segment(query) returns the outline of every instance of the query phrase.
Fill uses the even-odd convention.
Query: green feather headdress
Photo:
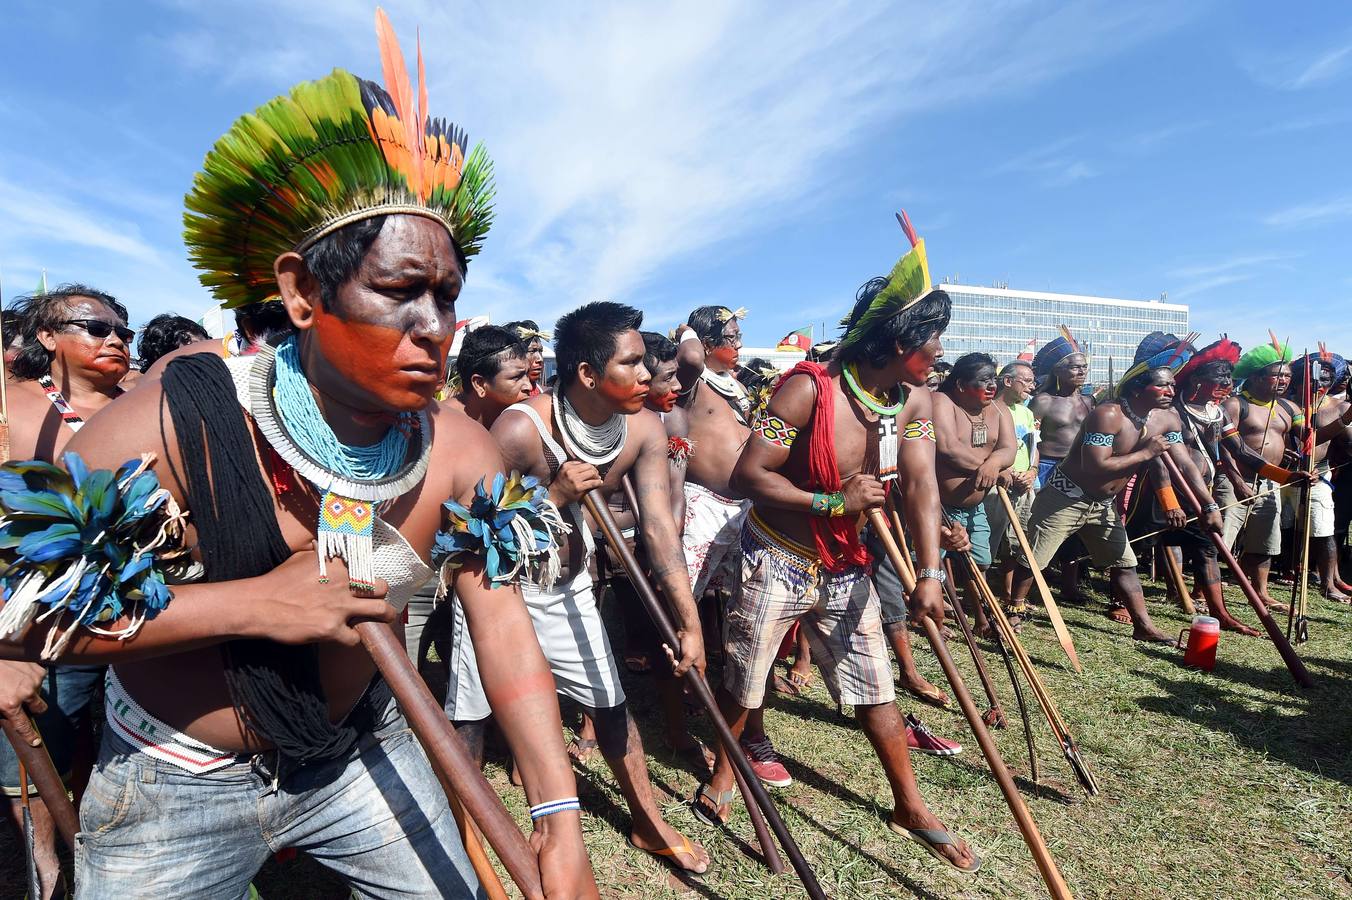
[[[836,348],[837,354],[850,348],[879,323],[887,320],[923,299],[932,289],[924,240],[918,237],[904,210],[897,214],[897,219],[910,243],[910,250],[895,264],[888,277],[888,285],[876,295],[866,310],[856,316],[852,314],[842,323],[846,329]]]
[[[306,250],[322,237],[350,223],[375,216],[398,213],[426,216],[444,225],[467,257],[477,254],[492,221],[492,165],[481,144],[466,154],[465,132],[444,120],[428,118],[424,65],[418,45],[418,93],[416,101],[401,51],[386,15],[377,8],[376,23],[386,89],[339,69],[322,79],[301,84],[237,120],[209,153],[186,198],[185,243],[202,281],[227,309],[263,301],[277,294],[272,264],[281,253]]]

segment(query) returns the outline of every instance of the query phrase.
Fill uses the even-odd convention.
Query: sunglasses
[[[80,327],[93,337],[100,339],[105,339],[114,332],[123,343],[130,344],[135,334],[134,330],[99,319],[74,319],[62,321],[62,325],[74,325]]]

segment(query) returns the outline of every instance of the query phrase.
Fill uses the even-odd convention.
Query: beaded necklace
[[[301,365],[297,339],[291,335],[274,350],[264,344],[250,374],[250,410],[268,442],[283,460],[322,493],[317,530],[320,581],[327,582],[327,559],[337,556],[346,560],[351,588],[370,591],[374,588],[374,538],[375,502],[395,499],[416,485],[425,474],[430,454],[430,431],[425,413],[402,413],[379,442],[365,447],[342,444],[322,416]],[[409,441],[416,432],[421,451],[410,461]]]
[[[593,426],[582,419],[560,388],[552,394],[553,409],[564,447],[571,456],[599,468],[608,464],[618,457],[626,441],[628,418],[623,414],[614,414],[601,426]]]
[[[867,408],[876,413],[883,416],[894,416],[902,410],[905,402],[904,395],[896,404],[887,404],[886,400],[875,395],[863,388],[858,382],[857,370],[853,364],[849,364],[841,368],[843,376],[848,387],[857,400]]]

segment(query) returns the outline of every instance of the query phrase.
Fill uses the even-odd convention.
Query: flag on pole
[[[1036,339],[1030,339],[1017,357],[1017,361],[1032,363],[1035,355]]]
[[[809,350],[812,344],[812,326],[807,327],[791,332],[780,339],[776,347],[776,351],[801,351],[805,353]]]

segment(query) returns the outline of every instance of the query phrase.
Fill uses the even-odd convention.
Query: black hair
[[[22,332],[23,324],[23,318],[18,312],[12,309],[5,309],[0,314],[0,330],[3,330],[5,349],[17,342],[22,345],[23,336]]]
[[[307,268],[319,283],[321,300],[327,309],[337,316],[342,313],[335,305],[339,289],[354,276],[383,228],[388,216],[380,215],[352,222],[323,237],[302,253]],[[467,257],[453,237],[451,242],[462,274],[466,271]]]
[[[656,332],[642,331],[641,335],[644,341],[645,347],[644,365],[651,374],[655,375],[657,366],[675,359],[677,352],[677,345],[666,336]]]
[[[1134,376],[1122,384],[1118,393],[1121,398],[1133,397],[1149,385],[1154,374],[1159,371],[1173,371],[1169,366],[1156,366]]]
[[[146,372],[152,364],[165,355],[183,346],[199,341],[209,339],[210,335],[200,324],[184,317],[168,313],[155,316],[142,327],[139,336],[137,350],[140,361],[140,371]]]
[[[762,389],[770,384],[775,376],[767,374],[767,371],[775,371],[774,366],[766,359],[759,357],[754,357],[738,367],[736,377],[744,386],[753,391]]]
[[[858,341],[842,352],[837,348],[837,356],[844,362],[863,361],[879,369],[892,361],[899,345],[903,353],[914,351],[948,327],[952,306],[949,294],[936,288],[908,308],[882,322],[877,323]],[[863,284],[858,290],[855,303],[846,325],[847,332],[868,309],[877,295],[890,283],[888,277],[876,277]]]
[[[490,380],[500,372],[503,362],[508,359],[524,359],[526,355],[526,346],[515,331],[505,326],[486,325],[468,332],[465,336],[455,363],[456,371],[464,389],[468,390],[473,374]]]
[[[997,367],[994,358],[984,352],[972,352],[959,357],[954,364],[950,373],[938,390],[951,396],[959,383],[969,383],[982,368],[988,367],[993,370]]]
[[[642,323],[643,313],[633,307],[609,301],[595,301],[561,316],[556,323],[554,342],[560,387],[567,388],[576,380],[579,366],[585,362],[600,374],[614,355],[618,337],[625,332],[638,329]]]
[[[294,328],[283,302],[279,298],[262,302],[248,304],[235,310],[236,329],[239,334],[241,343],[268,343],[272,338],[290,333]]]
[[[723,332],[732,317],[732,312],[728,307],[715,305],[699,307],[690,313],[687,323],[703,343],[713,346],[721,346],[727,343],[727,338]]]
[[[538,324],[535,320],[518,320],[506,323],[502,327],[515,332],[521,339],[525,340],[525,334],[529,332],[537,332],[540,330]]]
[[[68,304],[72,299],[83,297],[98,301],[111,309],[124,325],[127,321],[127,309],[111,295],[79,283],[67,283],[45,293],[31,295],[19,298],[12,309],[22,320],[23,344],[10,368],[17,379],[33,380],[49,373],[54,354],[46,349],[36,338],[39,331],[61,332],[68,310]]]

